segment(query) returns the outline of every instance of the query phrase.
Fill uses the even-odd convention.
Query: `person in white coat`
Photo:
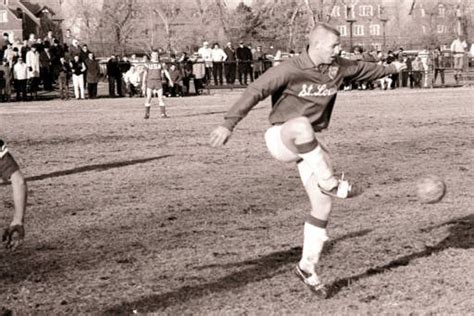
[[[33,99],[37,99],[37,94],[39,82],[40,74],[40,65],[39,54],[37,50],[37,45],[32,45],[31,49],[27,52],[26,57],[26,64],[28,69],[28,73],[27,75],[29,83],[30,89],[31,94]]]

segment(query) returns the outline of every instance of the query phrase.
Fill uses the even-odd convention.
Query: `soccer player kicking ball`
[[[304,240],[302,257],[296,267],[296,273],[310,289],[320,296],[326,297],[326,289],[316,273],[316,267],[322,251],[324,242],[328,239],[326,229],[331,208],[332,198],[348,198],[358,195],[361,191],[344,179],[337,179],[334,175],[327,148],[320,140],[318,133],[327,128],[335,102],[337,92],[343,81],[371,81],[400,71],[407,66],[396,61],[387,67],[371,63],[344,59],[339,57],[340,45],[340,33],[329,24],[318,24],[309,35],[309,45],[307,51],[270,69],[249,86],[240,98],[225,115],[225,122],[211,133],[210,144],[214,147],[224,145],[231,135],[234,128],[258,102],[272,95],[272,110],[268,118],[272,126],[266,131],[265,138],[268,149],[275,159],[285,162],[296,162],[302,182],[309,197],[312,209],[304,224]]]
[[[158,99],[160,110],[160,117],[164,118],[168,118],[168,117],[163,99],[163,88],[162,84],[163,76],[164,74],[168,80],[171,87],[173,87],[173,83],[167,70],[163,68],[163,66],[160,62],[159,58],[159,54],[157,50],[153,50],[151,54],[151,58],[149,62],[145,63],[144,68],[143,81],[143,89],[146,93],[145,114],[144,118],[148,120],[150,116],[151,100],[155,89],[158,93]]]
[[[0,139],[0,176],[5,180],[10,179],[12,184],[14,205],[15,211],[13,219],[10,225],[5,230],[2,236],[2,241],[7,249],[15,250],[23,241],[25,234],[23,224],[27,198],[27,185],[18,165],[8,150],[4,142]]]

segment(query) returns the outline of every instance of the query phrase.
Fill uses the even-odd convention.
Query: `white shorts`
[[[275,125],[268,129],[265,134],[265,139],[267,147],[271,155],[276,159],[280,161],[288,163],[300,161],[297,165],[299,170],[300,178],[305,186],[313,173],[312,168],[295,153],[288,148],[282,141],[281,133],[282,125]],[[328,150],[326,145],[321,142],[321,138],[318,134],[318,142],[323,150],[328,156]]]

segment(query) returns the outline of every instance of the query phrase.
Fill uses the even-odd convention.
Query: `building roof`
[[[63,19],[61,13],[61,8],[58,2],[58,1],[47,0],[37,1],[25,1],[21,0],[20,2],[31,12],[36,16],[38,17],[42,11],[46,9],[50,12],[53,19],[54,20],[61,20]]]

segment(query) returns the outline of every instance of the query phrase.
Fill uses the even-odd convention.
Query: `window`
[[[372,24],[374,25],[370,25],[369,29],[370,33],[370,35],[379,36],[381,32],[380,31],[380,25],[376,24]]]
[[[424,8],[421,8],[420,11],[421,17],[425,17],[426,13]]]
[[[354,26],[353,32],[354,36],[364,36],[364,26],[362,25],[354,25],[353,28]]]
[[[425,25],[422,25],[422,33],[425,34],[426,34],[426,32],[427,30]]]
[[[437,25],[437,33],[447,33],[447,27],[444,25]]]
[[[335,17],[339,17],[340,15],[340,6],[337,6],[337,5],[333,7],[331,14],[331,16]]]
[[[337,27],[338,31],[340,32],[341,36],[347,36],[347,26],[345,25],[341,25]]]
[[[369,5],[361,5],[359,8],[359,16],[373,16],[373,6]]]
[[[444,6],[442,5],[441,4],[438,8],[438,13],[439,17],[445,17],[445,15],[446,11]]]
[[[7,23],[8,21],[7,11],[5,10],[0,10],[0,23]]]

